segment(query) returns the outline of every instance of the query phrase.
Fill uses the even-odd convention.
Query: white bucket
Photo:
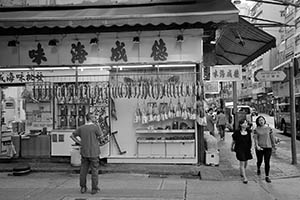
[[[71,153],[71,165],[74,166],[80,166],[81,164],[81,159],[80,150],[80,146],[72,146],[72,149],[70,155]]]

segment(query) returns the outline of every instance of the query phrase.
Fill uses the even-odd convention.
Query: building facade
[[[285,23],[285,6],[276,5],[259,2],[256,2],[249,10],[249,22],[257,26],[270,34],[276,38],[276,43],[277,47],[262,55],[254,60],[244,67],[243,72],[243,77],[241,91],[239,99],[243,104],[248,104],[256,108],[260,112],[267,113],[272,110],[273,97],[272,86],[272,82],[259,82],[254,76],[261,70],[265,71],[269,71],[280,62],[281,57],[280,48],[282,44],[282,32],[285,28],[275,24],[277,23]]]

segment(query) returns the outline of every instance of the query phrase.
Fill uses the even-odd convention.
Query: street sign
[[[285,79],[286,75],[283,71],[266,71],[260,70],[262,71],[258,71],[255,75],[255,77],[258,81],[262,82],[267,81],[283,81]]]

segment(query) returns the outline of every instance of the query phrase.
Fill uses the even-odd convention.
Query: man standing
[[[207,112],[207,116],[206,117],[207,121],[207,125],[206,127],[208,131],[209,131],[212,136],[216,136],[214,135],[215,127],[214,129],[215,120],[213,114],[213,108],[209,108]]]
[[[78,128],[70,137],[77,143],[81,145],[81,160],[80,177],[80,181],[81,193],[85,193],[87,191],[86,180],[89,169],[91,167],[91,175],[92,189],[91,193],[96,194],[100,190],[98,187],[98,172],[99,162],[100,148],[99,143],[102,132],[99,127],[95,124],[96,122],[96,116],[92,113],[88,113],[86,116],[87,123],[83,125]],[[77,137],[81,137],[79,141]]]
[[[216,117],[216,125],[218,129],[220,135],[220,139],[223,140],[225,140],[225,131],[227,120],[223,110],[219,110],[219,112]]]

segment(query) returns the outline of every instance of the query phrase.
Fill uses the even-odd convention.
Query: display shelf
[[[177,133],[182,134],[191,133],[195,133],[195,129],[191,129],[181,130],[182,129],[174,130],[149,130],[141,129],[137,129],[136,132],[138,134],[144,134],[155,133],[162,134],[166,134],[170,133],[168,134]]]

